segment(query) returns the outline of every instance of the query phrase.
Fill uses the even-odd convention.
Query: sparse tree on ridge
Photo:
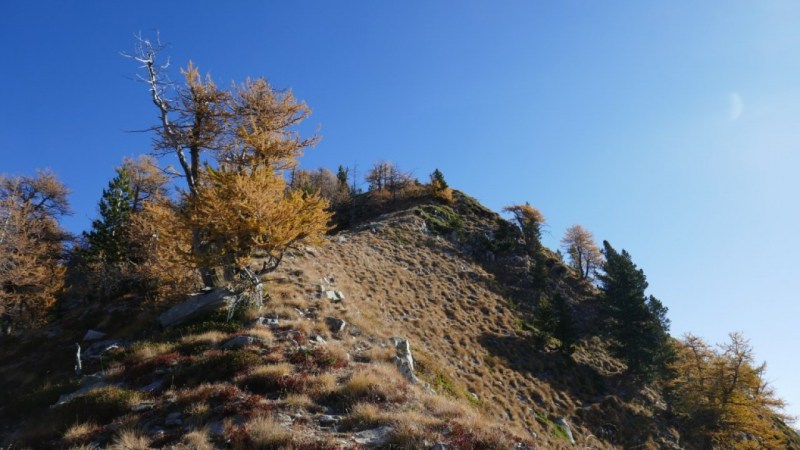
[[[602,265],[603,261],[601,251],[594,241],[592,234],[580,225],[576,224],[567,229],[564,236],[561,241],[563,250],[570,256],[570,264],[579,274],[582,279],[590,279],[596,269]]]
[[[542,250],[541,238],[542,236],[542,228],[545,222],[545,218],[541,212],[536,208],[532,207],[528,202],[524,204],[517,204],[504,207],[503,211],[511,213],[515,221],[522,232],[527,250],[529,255],[533,256]]]
[[[231,274],[245,270],[244,245],[266,253],[265,271],[277,267],[286,248],[304,241],[314,241],[326,227],[329,215],[323,211],[327,204],[315,195],[295,196],[275,187],[284,186],[283,172],[295,167],[302,152],[316,143],[317,137],[304,138],[293,128],[309,116],[310,110],[305,103],[296,100],[290,91],[275,91],[263,77],[226,90],[219,89],[209,77],[204,78],[191,62],[183,72],[185,85],[172,89],[161,71],[165,68],[155,61],[161,46],[141,38],[134,59],[142,64],[146,74],[142,78],[150,86],[150,96],[159,114],[155,143],[156,153],[174,155],[179,161],[178,173],[186,183],[180,205],[172,205],[162,200],[150,203],[144,210],[154,218],[172,217],[176,221],[150,233],[159,236],[161,248],[171,236],[189,236],[189,252],[179,251],[199,270],[205,285],[214,286],[226,283]],[[227,227],[220,223],[223,218],[231,220],[230,226],[239,225],[235,242],[220,238],[219,232]],[[266,212],[266,208],[275,208],[285,214],[279,218]],[[159,212],[157,208],[173,208],[175,213]],[[306,231],[297,231],[298,224],[309,226]],[[262,220],[276,220],[270,224]]]

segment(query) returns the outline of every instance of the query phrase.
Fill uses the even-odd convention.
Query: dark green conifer
[[[443,190],[449,187],[447,183],[444,178],[443,173],[437,168],[431,173],[430,177],[432,185],[436,187],[437,190]]]
[[[88,245],[87,254],[89,258],[109,264],[119,263],[123,260],[125,252],[125,228],[131,215],[134,195],[129,176],[126,170],[118,169],[116,177],[109,182],[108,188],[104,189],[99,204],[99,211],[100,217],[92,222],[92,228],[90,232],[84,234]]]
[[[648,286],[643,270],[637,268],[626,251],[618,252],[606,241],[604,241],[604,255],[606,260],[603,268],[604,272],[599,278],[607,307],[609,331],[614,343],[613,349],[616,355],[627,364],[629,372],[640,380],[649,381],[662,374],[670,353],[668,329],[669,321],[666,316],[667,310],[659,300],[652,296],[646,296],[645,291]]]

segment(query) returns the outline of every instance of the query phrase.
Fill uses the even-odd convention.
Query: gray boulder
[[[224,307],[227,307],[235,301],[236,295],[228,289],[222,288],[217,288],[205,293],[191,296],[185,301],[176,305],[160,315],[158,318],[159,323],[165,327],[173,326],[181,324],[198,317],[211,313]]]
[[[389,426],[385,426],[377,428],[362,431],[353,435],[353,439],[356,443],[370,447],[376,447],[381,446],[387,443],[393,430],[393,428]]]

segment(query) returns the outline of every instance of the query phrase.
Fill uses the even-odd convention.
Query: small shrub
[[[108,449],[109,450],[146,450],[150,448],[150,439],[146,436],[134,430],[124,430],[116,435]]]
[[[369,402],[380,403],[400,401],[405,398],[407,387],[405,381],[394,366],[389,364],[382,364],[354,372],[344,385],[339,389],[338,394],[345,407],[361,402]]]
[[[287,363],[279,363],[281,364],[265,365],[258,366],[237,378],[237,383],[254,393],[267,394],[281,391],[285,392],[290,385],[290,380],[299,376],[294,374],[294,366]]]
[[[344,431],[355,430],[362,430],[380,427],[391,423],[390,417],[384,413],[384,409],[372,403],[358,403],[353,406],[351,411],[342,421],[339,428]]]
[[[201,429],[192,431],[184,435],[181,442],[192,450],[214,450],[216,447],[212,443],[207,430],[205,429]]]
[[[292,441],[291,434],[285,427],[274,421],[273,417],[265,416],[258,416],[249,421],[239,430],[233,436],[232,443],[235,449],[276,450],[288,448]]]
[[[68,442],[79,442],[87,440],[91,437],[93,433],[97,432],[100,428],[96,423],[90,422],[81,422],[69,426],[63,436],[63,439]]]

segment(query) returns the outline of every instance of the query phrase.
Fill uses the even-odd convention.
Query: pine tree
[[[430,177],[431,181],[431,185],[437,190],[443,190],[449,187],[447,183],[444,178],[443,173],[437,168],[431,173]]]
[[[599,277],[606,304],[610,334],[614,341],[613,349],[616,355],[627,364],[629,373],[640,380],[649,381],[662,375],[670,356],[669,337],[668,333],[669,321],[666,316],[667,310],[659,300],[652,296],[646,296],[645,291],[648,286],[644,272],[633,263],[629,254],[624,249],[620,254],[606,241],[604,241],[604,253],[606,260],[603,274]]]
[[[104,189],[98,206],[100,217],[92,222],[92,230],[84,235],[88,244],[87,255],[89,259],[108,264],[120,263],[124,258],[126,245],[125,238],[125,229],[128,224],[133,209],[134,195],[128,171],[123,168],[117,170],[117,176],[110,181],[107,189]]]

